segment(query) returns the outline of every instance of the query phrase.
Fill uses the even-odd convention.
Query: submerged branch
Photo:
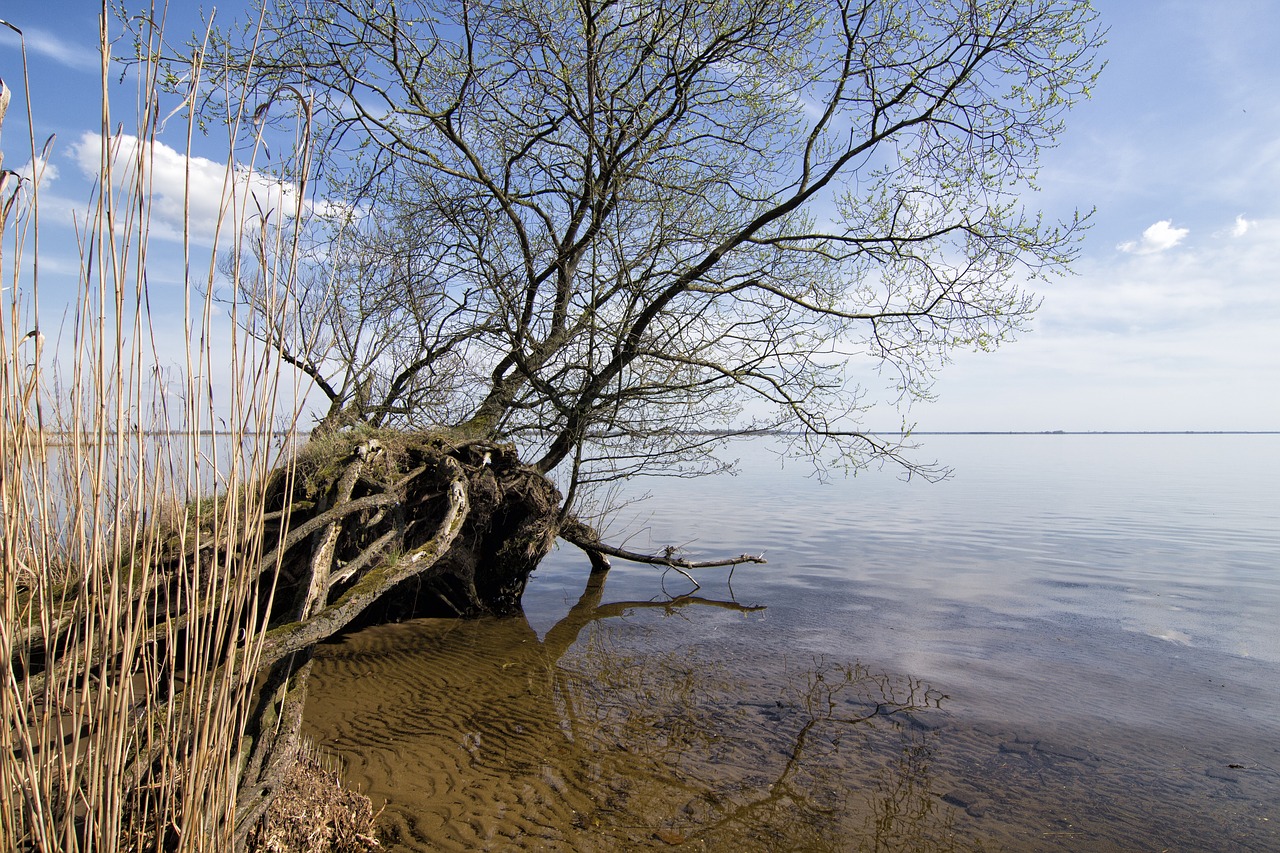
[[[731,567],[746,563],[767,564],[764,554],[756,555],[742,554],[738,556],[700,561],[693,561],[677,556],[678,550],[673,546],[668,546],[657,554],[647,554],[607,544],[601,541],[596,531],[584,523],[575,519],[564,523],[559,532],[559,537],[588,553],[596,572],[609,569],[608,556],[636,563],[662,566],[677,572],[694,584],[695,588],[700,588],[700,584],[689,574],[688,570],[729,566]]]

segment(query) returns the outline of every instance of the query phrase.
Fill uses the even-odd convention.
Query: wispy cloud
[[[1245,236],[1254,225],[1255,223],[1247,219],[1242,215],[1238,215],[1231,230],[1231,236],[1238,238]]]
[[[20,28],[29,53],[41,55],[70,69],[95,72],[100,71],[101,63],[97,46],[88,47],[67,42],[52,33],[37,27],[27,26]],[[7,27],[0,27],[0,47],[19,48],[21,43],[19,35]]]
[[[1272,429],[1280,427],[1280,406],[1268,392],[1280,371],[1280,290],[1274,285],[1280,278],[1280,218],[1258,216],[1236,237],[1230,218],[1204,228],[1205,237],[1186,251],[1100,256],[1080,263],[1077,275],[1047,286],[1035,330],[996,355],[962,353],[940,378],[940,403],[916,411],[922,429]]]
[[[1121,251],[1136,254],[1151,254],[1163,252],[1179,244],[1189,233],[1189,229],[1174,227],[1171,220],[1161,220],[1145,229],[1139,241],[1128,241],[1121,243],[1116,247]]]
[[[1060,329],[1140,330],[1195,327],[1205,322],[1211,313],[1253,329],[1257,323],[1274,324],[1280,317],[1280,291],[1273,285],[1280,273],[1280,262],[1273,249],[1280,237],[1280,219],[1260,218],[1205,228],[1205,237],[1187,251],[1134,253],[1130,258],[1101,257],[1084,261],[1078,268],[1079,276],[1061,283],[1061,292],[1071,294],[1069,298],[1060,298],[1054,288],[1048,289],[1041,319]],[[1239,230],[1239,222],[1246,221],[1247,227]]]

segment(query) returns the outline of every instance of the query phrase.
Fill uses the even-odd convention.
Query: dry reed
[[[277,355],[245,334],[213,302],[218,252],[258,259],[259,267],[244,273],[267,294],[286,293],[297,256],[297,217],[267,213],[252,195],[254,143],[245,168],[226,167],[222,209],[214,233],[195,233],[189,204],[182,217],[183,321],[181,351],[167,350],[148,277],[157,234],[155,146],[164,113],[185,117],[189,180],[203,57],[198,47],[191,59],[186,99],[176,111],[161,109],[160,27],[145,21],[138,28],[139,57],[130,69],[139,91],[136,127],[128,136],[116,130],[107,95],[112,61],[105,3],[101,29],[103,95],[100,167],[94,200],[78,225],[79,283],[66,308],[65,332],[55,342],[40,331],[51,293],[41,293],[40,255],[53,247],[51,228],[41,244],[40,176],[53,144],[38,147],[34,127],[26,134],[33,172],[24,178],[10,172],[0,195],[0,271],[5,289],[0,308],[0,675],[0,850],[225,850],[232,847],[244,728],[253,694],[261,614],[272,587],[238,566],[254,564],[275,542],[263,543],[260,484],[294,435],[298,402]],[[249,116],[233,116],[227,127],[227,164],[235,161],[236,142],[256,133]],[[181,620],[155,618],[161,605],[186,614]],[[275,199],[305,199],[305,185]],[[305,152],[306,121],[301,119],[297,150]],[[215,399],[214,375],[230,377]],[[236,549],[204,545],[240,541]]]

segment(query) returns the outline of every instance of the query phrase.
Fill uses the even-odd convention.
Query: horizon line
[[[1280,429],[1259,430],[1226,429],[1204,430],[1182,430],[1170,429],[1148,430],[1059,430],[919,430],[905,431],[897,430],[879,434],[922,435],[1275,435],[1280,434]]]

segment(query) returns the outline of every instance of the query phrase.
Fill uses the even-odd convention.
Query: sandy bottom
[[[660,849],[745,851],[899,850],[1280,851],[1280,773],[1255,744],[1183,738],[1155,728],[1004,724],[959,713],[938,687],[846,659],[789,656],[752,643],[750,630],[707,629],[744,622],[743,614],[703,605],[604,605],[589,593],[542,638],[524,618],[470,622],[425,620],[365,630],[319,652],[305,732],[345,762],[345,779],[385,807],[379,822],[383,840],[393,850],[523,850],[598,851]]]

